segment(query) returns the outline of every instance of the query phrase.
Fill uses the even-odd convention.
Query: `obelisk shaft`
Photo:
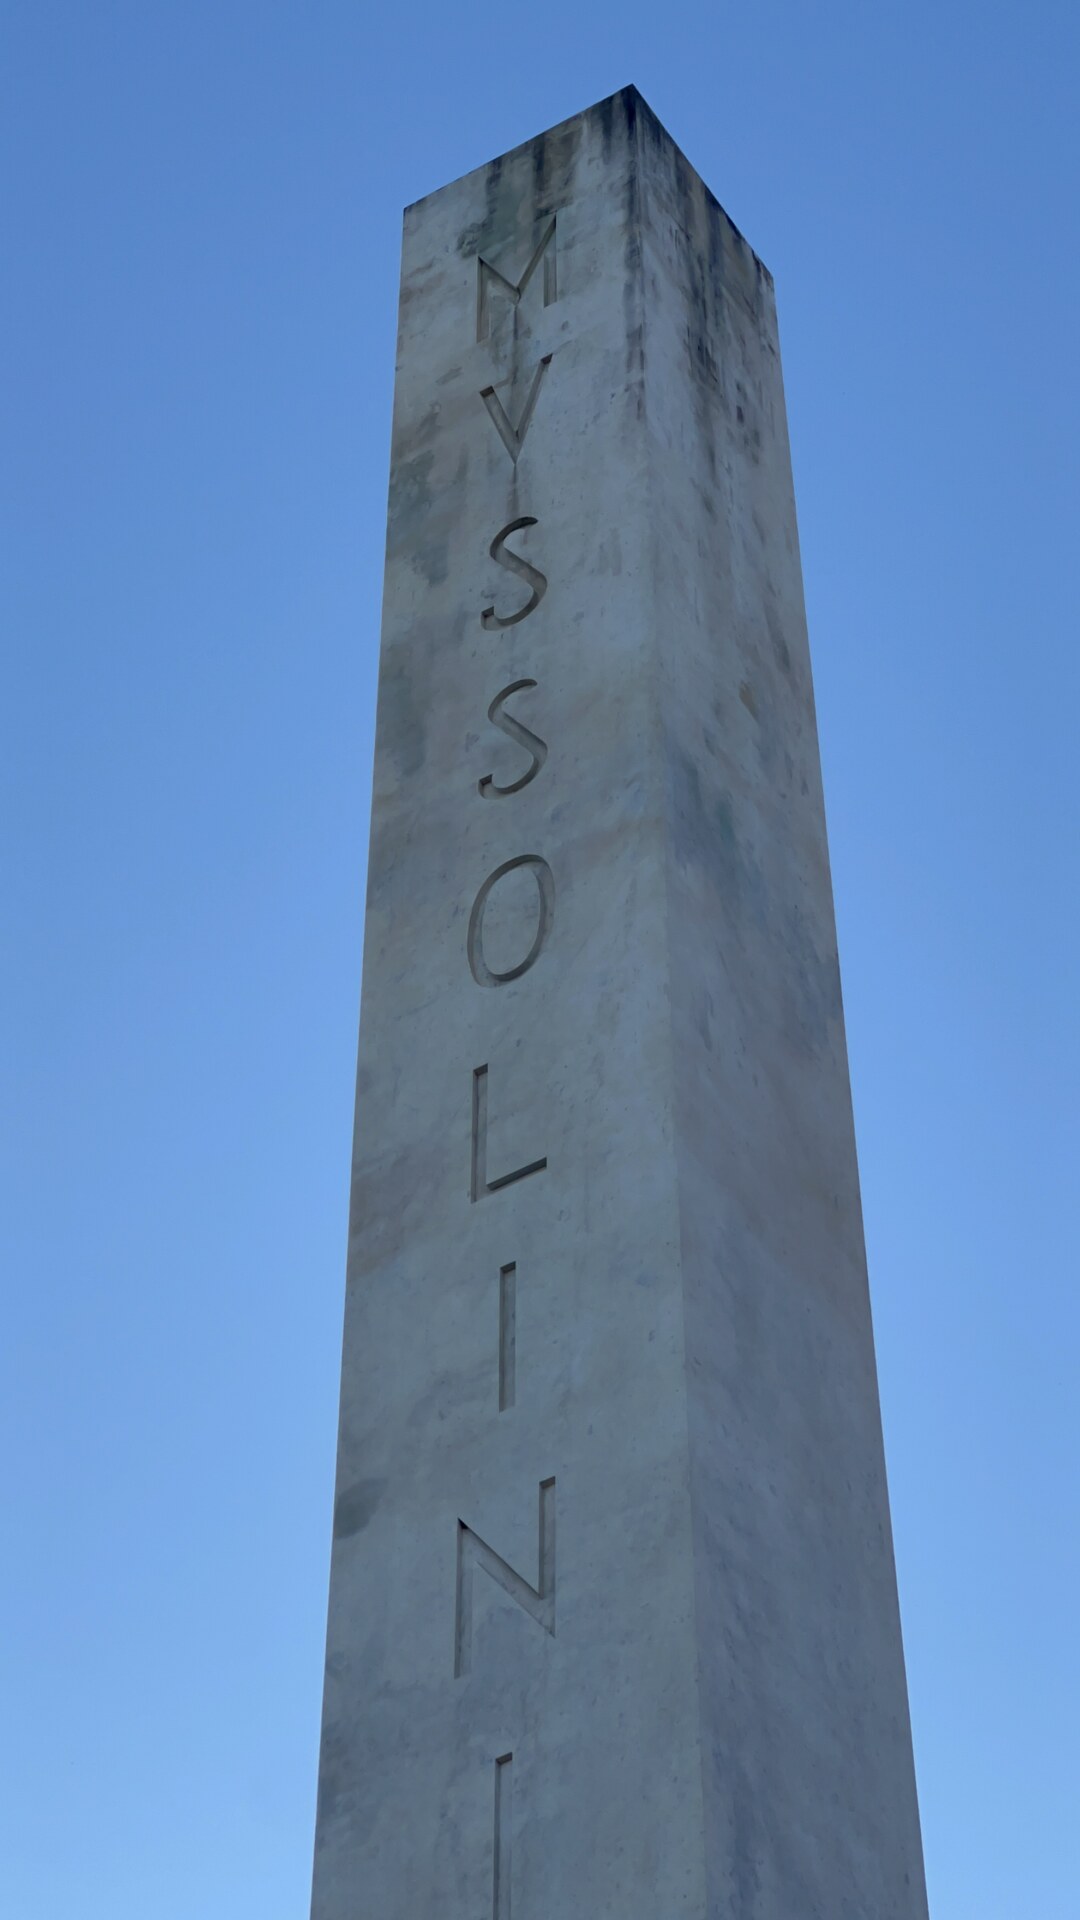
[[[925,1898],[882,1449],[812,692],[771,279],[632,88],[408,209],[405,225],[313,1920],[801,1920],[925,1920]]]

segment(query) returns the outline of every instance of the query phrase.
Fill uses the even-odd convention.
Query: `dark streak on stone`
[[[383,1478],[360,1479],[338,1495],[335,1505],[333,1530],[335,1539],[350,1538],[368,1526],[382,1498],[387,1484]]]
[[[397,461],[394,466],[389,493],[388,514],[388,551],[393,553],[412,543],[416,533],[415,519],[426,514],[432,505],[431,479],[434,460],[433,452],[423,452],[410,459]]]
[[[625,197],[624,316],[626,339],[625,365],[628,384],[634,389],[636,418],[643,421],[646,404],[645,381],[645,353],[641,169],[641,159],[637,131],[637,98],[631,89],[626,94],[626,119],[629,138]]]

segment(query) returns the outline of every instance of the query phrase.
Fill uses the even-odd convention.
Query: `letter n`
[[[458,1520],[455,1644],[455,1678],[468,1672],[471,1665],[474,1572],[479,1567],[550,1635],[555,1636],[555,1478],[539,1483],[539,1559],[538,1584],[536,1589],[462,1521]]]

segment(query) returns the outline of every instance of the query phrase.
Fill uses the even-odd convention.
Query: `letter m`
[[[546,308],[557,299],[556,260],[556,217],[552,215],[519,280],[514,282],[482,257],[478,255],[477,314],[477,342],[487,339],[490,332],[490,301],[493,293],[498,293],[516,306],[541,262],[543,260],[543,303]]]
[[[467,1673],[471,1665],[474,1569],[483,1569],[503,1591],[551,1635],[555,1635],[555,1481],[553,1477],[539,1484],[539,1568],[537,1588],[532,1587],[527,1581],[459,1518],[457,1534],[457,1571],[455,1645],[455,1678]]]

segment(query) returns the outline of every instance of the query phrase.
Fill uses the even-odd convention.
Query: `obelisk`
[[[410,207],[405,215],[313,1916],[320,1920],[918,1920],[926,1910],[816,732],[772,279],[635,90],[630,88]]]

